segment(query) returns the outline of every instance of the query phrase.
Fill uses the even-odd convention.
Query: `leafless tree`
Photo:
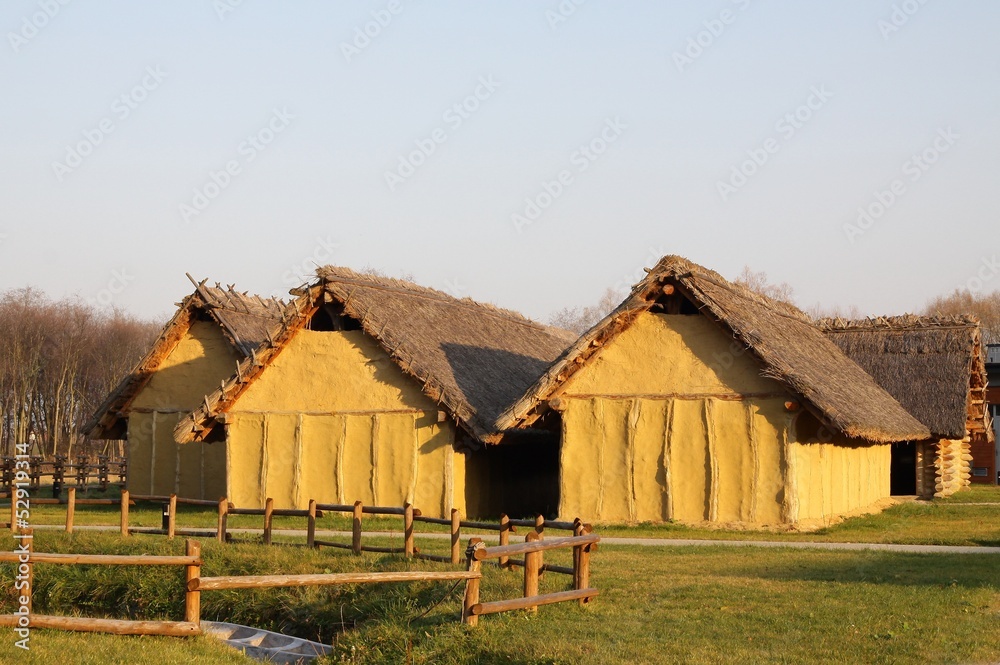
[[[551,315],[549,321],[550,325],[580,334],[588,330],[614,310],[624,299],[626,294],[608,287],[598,302],[590,306],[567,308],[562,308]]]
[[[982,294],[977,294],[967,290],[956,290],[950,294],[932,298],[925,307],[924,314],[929,315],[945,315],[974,314],[981,320],[983,331],[983,339],[985,343],[1000,343],[1000,291]]]

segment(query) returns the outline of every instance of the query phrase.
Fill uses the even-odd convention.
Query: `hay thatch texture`
[[[269,331],[273,333],[281,323],[282,310],[287,306],[280,300],[260,297],[237,291],[231,286],[224,288],[219,285],[212,287],[203,282],[195,282],[196,290],[179,304],[177,310],[147,354],[109,395],[82,429],[83,434],[95,439],[108,438],[125,438],[124,421],[131,403],[184,335],[197,317],[206,316],[219,325],[224,335],[231,343],[241,357],[251,357],[267,340]]]
[[[284,330],[275,335],[276,342],[258,353],[254,362],[244,361],[238,377],[234,377],[222,388],[206,398],[206,405],[178,423],[174,437],[181,443],[205,437],[219,414],[224,413],[298,330],[309,326],[309,320],[322,304],[335,304],[345,317],[357,322],[366,333],[376,340],[404,372],[419,381],[425,394],[439,402],[472,436],[484,441],[497,437],[496,419],[576,337],[572,333],[538,324],[517,313],[467,299],[459,299],[442,292],[401,280],[359,273],[346,268],[327,266],[317,270],[318,282],[301,290],[297,306],[301,315],[290,317]]]
[[[817,323],[830,339],[869,374],[910,413],[928,427],[936,438],[961,439],[969,433],[987,431],[984,402],[986,378],[980,322],[972,316],[926,317],[908,315],[854,321],[826,318]]]
[[[557,394],[567,379],[642,312],[659,311],[665,287],[669,285],[722,327],[742,347],[747,349],[761,362],[762,374],[784,383],[792,394],[799,396],[821,420],[850,437],[881,443],[927,439],[931,433],[821,332],[804,313],[791,305],[776,301],[728,281],[718,274],[678,256],[666,256],[635,287],[623,303],[569,348],[514,405],[502,414],[496,426],[503,429],[529,424],[545,407],[546,402]]]

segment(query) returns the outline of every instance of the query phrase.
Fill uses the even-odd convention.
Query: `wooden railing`
[[[520,554],[524,555],[524,566],[523,598],[519,598],[481,603],[479,597],[479,578],[472,578],[467,584],[463,605],[462,622],[471,626],[476,626],[480,615],[523,609],[534,611],[541,605],[577,600],[583,605],[599,594],[598,589],[590,587],[590,553],[596,549],[600,537],[594,534],[544,540],[538,533],[530,532],[522,544],[487,547],[479,539],[471,538],[467,552],[467,570],[471,573],[481,572],[481,562],[485,560],[507,558]],[[543,551],[573,548],[573,590],[539,595],[539,580],[544,568]]]
[[[463,623],[474,627],[481,615],[523,609],[534,611],[541,605],[576,600],[584,603],[598,595],[599,591],[589,586],[589,558],[600,539],[596,534],[544,540],[535,531],[528,534],[523,544],[486,547],[479,538],[472,538],[466,551],[466,570],[234,576],[201,577],[202,558],[200,542],[187,539],[183,556],[36,553],[30,545],[33,535],[29,529],[18,534],[28,544],[27,553],[0,552],[0,563],[15,563],[28,584],[18,592],[28,600],[22,611],[0,616],[0,626],[19,628],[38,628],[131,635],[188,636],[201,634],[201,592],[231,589],[255,589],[380,583],[466,581],[461,616]],[[35,564],[137,566],[183,566],[185,570],[185,608],[183,621],[124,620],[35,614],[31,609]],[[524,597],[480,603],[481,562],[485,560],[524,555]],[[574,552],[574,581],[572,590],[545,594],[538,593],[544,551],[572,548]]]
[[[273,518],[277,516],[305,518],[306,547],[329,547],[349,550],[356,555],[365,552],[401,554],[407,557],[456,564],[463,561],[462,534],[469,531],[496,534],[501,547],[507,545],[519,527],[530,529],[539,536],[552,531],[564,531],[576,536],[592,533],[592,527],[578,518],[573,521],[546,520],[541,514],[532,519],[512,519],[503,514],[497,523],[462,519],[461,512],[453,508],[448,519],[426,516],[409,503],[399,507],[367,506],[359,501],[352,504],[322,504],[310,499],[308,509],[276,509],[272,498],[266,499],[264,508],[237,508],[224,497],[216,501],[180,498],[175,495],[134,495],[123,489],[119,500],[77,498],[75,488],[70,488],[66,499],[29,499],[32,505],[66,504],[65,532],[73,532],[77,506],[102,505],[118,505],[120,514],[119,527],[123,538],[133,534],[199,537],[214,537],[220,542],[234,542],[228,526],[229,515],[257,516],[262,518],[262,539],[264,544],[273,544]],[[372,546],[363,544],[365,515],[396,516],[402,519],[403,547]],[[446,556],[421,552],[415,543],[415,525],[422,523],[449,526],[450,553]],[[350,543],[316,539],[317,520],[330,512],[352,515],[352,537]],[[216,529],[179,527],[177,523],[177,505],[191,505],[217,508]],[[158,504],[163,507],[163,518],[160,528],[138,527],[130,525],[130,507],[141,502]],[[504,568],[524,567],[525,560],[501,554],[497,564]],[[543,564],[542,571],[569,575],[574,573],[573,568],[551,564]],[[5,526],[14,530],[16,526],[16,502],[11,502],[11,522]],[[374,537],[385,538],[385,533],[376,533]]]
[[[79,455],[73,462],[64,456],[57,456],[50,460],[37,456],[31,456],[28,460],[28,469],[20,469],[31,490],[38,491],[46,478],[51,485],[52,497],[56,499],[65,488],[70,487],[87,490],[92,486],[105,491],[112,486],[124,487],[127,475],[127,459],[98,456],[96,463],[87,455]],[[0,487],[10,490],[19,479],[16,457],[0,457]],[[113,476],[118,478],[112,483]]]

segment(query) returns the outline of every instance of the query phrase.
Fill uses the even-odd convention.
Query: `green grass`
[[[1000,546],[1000,487],[973,486],[949,498],[902,503],[877,514],[853,518],[836,525],[811,532],[767,530],[730,530],[686,526],[672,523],[647,523],[631,525],[598,524],[598,531],[605,536],[658,538],[885,543],[975,546]],[[211,509],[188,506],[178,506],[178,527],[215,529],[217,513]],[[79,506],[75,520],[78,525],[116,525],[119,519],[117,507]],[[135,526],[160,527],[160,507],[142,504],[130,510],[130,524]],[[32,522],[36,524],[65,524],[65,506],[33,506]],[[364,515],[364,531],[401,531],[402,518]],[[351,519],[349,515],[332,514],[317,520],[317,529],[347,531],[351,530]],[[229,528],[262,529],[262,517],[231,516],[228,522]],[[274,517],[274,529],[305,529],[305,518]],[[420,523],[417,532],[438,533],[447,531],[447,527]],[[968,505],[979,503],[993,505]]]
[[[251,665],[257,662],[211,638],[181,639],[161,637],[138,637],[74,633],[46,630],[33,632],[27,651],[12,646],[13,636],[5,630],[0,633],[0,662],[21,665],[51,665],[55,663],[70,665],[105,665],[116,664],[141,665],[187,665],[194,663],[209,665]]]
[[[336,654],[329,662],[458,664],[475,663],[922,663],[995,662],[1000,660],[1000,599],[996,571],[1000,562],[996,555],[942,555],[712,547],[645,548],[603,545],[594,555],[592,582],[603,594],[585,609],[574,603],[542,607],[536,616],[519,612],[482,618],[477,630],[456,623],[461,589],[445,584],[389,585],[203,593],[204,617],[275,629],[335,644]],[[36,565],[37,611],[130,617],[179,619],[182,611],[180,570]],[[22,660],[11,635],[0,643],[0,662],[203,663],[243,662],[205,640],[162,640],[74,635],[41,630],[32,636],[33,660]],[[447,566],[370,554],[358,558],[336,550],[309,551],[282,546],[224,545],[204,541],[204,575],[379,570],[443,569]],[[44,532],[37,535],[37,550],[181,553],[182,542],[141,536],[124,541],[112,534]],[[483,601],[519,596],[521,573],[484,568]],[[568,578],[547,573],[541,591],[566,589]],[[0,588],[10,590],[10,567],[0,567]],[[568,563],[568,554],[546,556],[547,562]],[[6,592],[3,610],[10,611],[11,596]]]

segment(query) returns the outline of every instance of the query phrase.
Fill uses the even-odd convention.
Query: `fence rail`
[[[93,461],[91,457],[86,455],[78,455],[74,461],[65,456],[57,456],[52,459],[46,459],[40,456],[32,456],[27,460],[26,469],[24,461],[19,463],[15,457],[5,456],[0,459],[0,486],[8,492],[12,491],[16,483],[27,482],[30,489],[38,491],[46,478],[52,486],[52,497],[56,499],[67,486],[86,490],[93,486],[105,491],[112,486],[125,486],[128,466],[127,459],[100,455]],[[111,481],[116,475],[117,481]]]
[[[0,626],[20,628],[26,627],[133,635],[190,636],[201,634],[201,592],[234,589],[257,589],[354,584],[465,581],[466,587],[462,605],[461,621],[470,626],[478,625],[478,616],[519,609],[536,610],[538,606],[575,600],[586,603],[600,592],[589,586],[589,556],[601,538],[591,535],[544,540],[535,532],[528,533],[524,544],[487,548],[478,537],[470,539],[466,554],[466,570],[278,575],[260,575],[201,577],[202,558],[200,541],[186,540],[184,556],[175,556],[38,553],[33,551],[31,530],[23,530],[19,535],[28,545],[28,553],[0,552],[0,563],[17,563],[28,584],[20,592],[27,600],[26,611],[0,616]],[[185,568],[185,608],[183,621],[126,620],[42,615],[31,612],[35,564],[134,566],[181,566]],[[523,597],[489,602],[479,602],[482,561],[511,554],[525,554]],[[573,590],[544,594],[537,593],[543,552],[571,547],[574,551],[574,586]]]

